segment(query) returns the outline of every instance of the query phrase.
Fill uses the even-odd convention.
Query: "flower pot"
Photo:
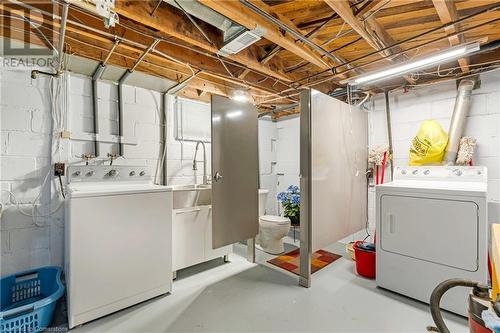
[[[289,220],[290,219],[292,227],[293,226],[299,226],[300,224],[300,217],[298,216],[288,216]]]

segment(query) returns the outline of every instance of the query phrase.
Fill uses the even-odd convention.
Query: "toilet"
[[[290,229],[290,219],[285,217],[270,215],[265,215],[265,208],[269,191],[267,190],[259,189],[259,233],[256,237],[256,243],[257,247],[270,254],[280,254],[284,252],[283,239],[288,233]]]

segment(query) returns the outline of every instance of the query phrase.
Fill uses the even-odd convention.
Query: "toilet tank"
[[[265,215],[266,206],[269,190],[264,189],[260,189],[258,190],[259,196],[258,206],[259,212],[259,216],[261,216]]]

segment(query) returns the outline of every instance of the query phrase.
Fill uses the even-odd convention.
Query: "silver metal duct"
[[[455,164],[456,159],[459,148],[459,144],[466,124],[466,118],[470,110],[471,104],[471,93],[475,84],[475,79],[464,79],[459,83],[458,90],[453,113],[448,133],[449,137],[444,157],[444,163],[449,165],[451,164]]]
[[[224,16],[215,11],[208,7],[200,3],[196,0],[183,0],[181,4],[183,10],[184,10],[191,15],[223,31],[224,33],[224,41],[229,39],[236,34],[246,29],[242,26],[233,22]],[[164,1],[173,6],[180,9],[175,0],[165,0]]]

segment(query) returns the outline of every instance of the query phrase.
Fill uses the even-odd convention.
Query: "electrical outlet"
[[[64,176],[65,174],[65,163],[55,163],[54,166],[54,175],[57,176]]]

